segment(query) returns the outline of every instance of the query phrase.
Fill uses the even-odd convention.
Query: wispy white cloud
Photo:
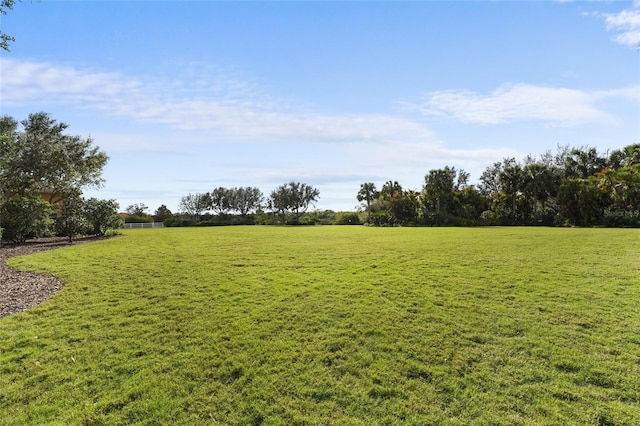
[[[615,14],[607,14],[603,15],[605,19],[608,30],[618,32],[614,39],[618,43],[640,48],[640,1],[635,0],[631,8],[627,9]]]
[[[565,88],[559,88],[521,84],[502,86],[488,95],[464,90],[453,90],[428,93],[421,102],[404,103],[404,106],[417,111],[427,116],[443,117],[470,123],[487,124],[497,124],[515,121],[533,120],[563,126],[586,122],[603,121],[612,118],[605,109],[598,107],[599,102],[614,98],[623,98],[640,101],[640,86],[606,91],[587,91]]]
[[[116,73],[95,72],[51,63],[26,61],[3,58],[1,62],[3,104],[9,106],[38,105],[69,105],[84,109],[92,109],[106,115],[127,117],[138,122],[164,125],[177,130],[212,130],[230,137],[253,138],[254,142],[261,139],[268,140],[361,141],[383,141],[400,136],[430,140],[434,136],[422,125],[402,117],[371,114],[358,114],[347,116],[312,114],[292,110],[286,102],[281,102],[261,93],[249,84],[216,69],[206,69],[195,72],[191,69],[180,78],[168,81],[152,77],[131,77]]]

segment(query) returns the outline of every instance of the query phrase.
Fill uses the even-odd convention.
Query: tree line
[[[556,153],[549,151],[538,157],[529,155],[522,161],[506,158],[489,166],[482,174],[477,185],[469,185],[470,173],[449,166],[428,171],[421,190],[406,190],[396,181],[388,181],[378,190],[373,182],[363,182],[357,194],[357,200],[363,203],[367,223],[380,226],[401,225],[447,225],[451,226],[508,225],[585,226],[640,226],[640,144],[635,144],[601,155],[596,148],[588,147],[572,148],[559,146]]]
[[[357,212],[309,211],[321,196],[319,190],[311,185],[293,181],[280,185],[265,196],[258,187],[215,188],[211,192],[188,194],[182,197],[179,204],[180,212],[174,215],[164,204],[151,217],[142,203],[127,207],[127,221],[161,220],[167,226],[240,224],[368,224],[378,226],[464,226],[497,225],[594,226],[640,226],[640,143],[602,154],[592,147],[559,147],[555,153],[549,151],[537,157],[530,155],[520,161],[508,157],[486,168],[475,185],[470,183],[470,175],[464,170],[449,166],[428,171],[420,190],[405,189],[398,181],[388,180],[379,190],[372,181],[361,184],[356,197],[363,207]],[[74,236],[85,234],[103,235],[122,226],[123,220],[118,212],[119,206],[114,200],[84,199],[83,189],[102,186],[102,170],[109,158],[90,139],[66,134],[67,125],[56,121],[45,112],[31,114],[21,123],[8,116],[0,117],[0,239],[18,242],[31,238],[51,235]]]
[[[318,189],[309,184],[291,181],[275,188],[266,199],[260,188],[250,186],[229,188],[218,187],[209,192],[190,194],[183,196],[180,201],[179,207],[181,211],[180,217],[164,222],[168,226],[199,224],[253,224],[257,223],[266,224],[274,223],[289,224],[301,224],[301,218],[307,211],[319,199],[320,193]]]

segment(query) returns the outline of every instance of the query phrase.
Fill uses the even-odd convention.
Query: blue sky
[[[486,167],[508,156],[538,155],[560,146],[593,146],[604,152],[640,141],[640,1],[577,2],[571,1],[492,2],[476,1],[226,2],[210,1],[46,1],[18,3],[2,20],[2,30],[17,39],[0,58],[0,114],[23,120],[31,112],[45,111],[69,126],[70,133],[92,138],[111,158],[104,171],[105,185],[85,195],[118,200],[122,210],[133,203],[144,203],[153,211],[163,203],[175,212],[183,194],[210,191],[215,187],[258,186],[265,194],[291,180],[309,183],[321,190],[317,209],[352,210],[358,205],[356,194],[362,182],[372,181],[380,188],[386,180],[398,180],[405,188],[419,190],[429,170],[449,165],[469,171],[474,183]]]

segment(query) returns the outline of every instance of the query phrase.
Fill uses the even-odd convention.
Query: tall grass
[[[636,230],[604,229],[481,228],[227,227],[127,231],[123,237],[10,260],[13,267],[54,273],[67,283],[65,289],[38,307],[0,321],[0,424],[556,424],[640,424],[640,235]]]

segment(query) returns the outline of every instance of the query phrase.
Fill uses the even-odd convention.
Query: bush
[[[132,214],[125,217],[125,223],[149,223],[153,222],[153,218],[151,216],[147,215],[138,215]]]
[[[85,217],[81,215],[58,215],[55,220],[55,227],[56,235],[61,236],[68,237],[70,242],[75,236],[90,234],[93,229]]]
[[[497,214],[491,210],[486,210],[481,213],[480,218],[480,222],[484,225],[492,226],[494,225],[498,225],[499,223],[499,219]]]
[[[181,220],[177,217],[174,216],[163,221],[163,226],[166,227],[177,227],[181,226]]]
[[[362,225],[359,214],[354,212],[342,212],[337,214],[337,219],[336,223],[339,225]]]
[[[197,222],[191,219],[186,219],[178,216],[174,216],[168,219],[167,219],[163,222],[163,226],[166,227],[182,227],[193,226],[197,224]]]
[[[5,203],[0,214],[2,223],[4,227],[3,237],[8,240],[14,242],[23,242],[28,239],[47,236],[51,235],[51,229],[54,222],[52,218],[54,212],[52,206],[44,200],[38,197],[20,197],[9,200]]]
[[[84,213],[84,200],[76,194],[63,200],[56,205],[57,209],[55,221],[55,227],[57,235],[67,237],[70,243],[76,235],[84,235],[90,232],[91,227]]]
[[[90,225],[91,231],[94,235],[100,236],[105,235],[109,229],[121,229],[124,225],[124,221],[118,213],[118,204],[113,200],[99,200],[95,198],[91,198],[85,202],[84,209],[85,216]]]
[[[376,226],[394,226],[394,220],[392,216],[386,211],[378,211],[372,213],[371,216],[370,223]]]
[[[121,229],[108,229],[104,236],[109,237],[111,237],[123,235],[123,233]]]

